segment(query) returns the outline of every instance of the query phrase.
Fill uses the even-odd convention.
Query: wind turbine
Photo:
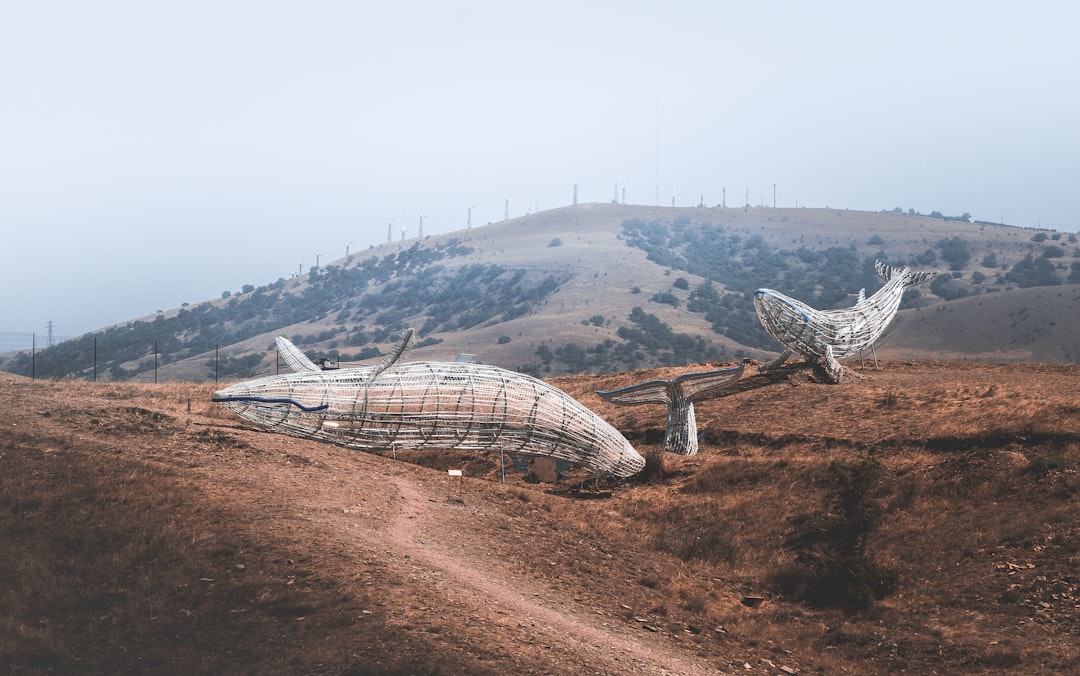
[[[317,252],[315,255],[316,257],[316,261],[315,268],[318,269],[320,261],[321,255],[322,254]]]
[[[350,257],[349,256],[349,253],[350,245],[356,241],[352,240],[345,243],[346,251],[346,258]]]
[[[395,219],[393,218],[388,222],[387,239],[387,243],[392,242],[392,225]]]
[[[506,195],[504,203],[504,220],[509,220],[509,206],[511,202],[509,195]]]
[[[467,229],[471,229],[472,225],[472,212],[473,206],[469,206],[467,209]]]
[[[298,264],[298,270],[297,277],[303,276],[302,275],[302,271],[303,261],[301,260]]]
[[[406,238],[407,230],[405,224],[403,223],[401,230],[401,241],[404,241]]]
[[[419,215],[418,237],[421,239],[424,237],[423,227],[424,215],[422,210]]]

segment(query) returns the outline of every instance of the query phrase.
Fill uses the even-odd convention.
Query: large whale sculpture
[[[648,381],[616,390],[595,392],[604,400],[621,405],[634,405],[646,403],[667,404],[667,427],[662,447],[664,451],[685,455],[695,455],[698,451],[698,439],[695,412],[693,402],[719,393],[741,378],[746,363],[732,368],[682,374],[674,379]]]
[[[243,418],[271,430],[364,450],[457,449],[504,451],[562,459],[619,477],[631,476],[644,468],[644,459],[617,430],[567,394],[535,378],[484,364],[422,361],[399,363],[413,335],[410,328],[396,350],[378,366],[323,371],[283,336],[276,339],[279,351],[295,373],[270,376],[237,384],[214,393],[213,400]]]
[[[854,307],[835,310],[817,310],[797,300],[771,289],[758,289],[753,296],[755,308],[763,327],[785,348],[778,358],[759,367],[759,371],[765,372],[780,366],[793,354],[800,355],[822,372],[827,382],[838,383],[843,373],[843,368],[836,359],[861,351],[875,342],[896,314],[905,290],[934,278],[937,272],[915,272],[906,267],[894,268],[877,261],[875,267],[879,276],[887,283],[869,298],[861,297]]]

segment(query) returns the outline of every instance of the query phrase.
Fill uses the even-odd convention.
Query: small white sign
[[[447,474],[451,477],[458,476],[456,477],[461,477],[462,475],[462,470],[458,469],[449,469]]]

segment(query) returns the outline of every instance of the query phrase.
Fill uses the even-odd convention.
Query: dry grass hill
[[[416,359],[452,359],[460,353],[476,354],[483,362],[542,375],[582,372],[607,372],[701,361],[767,357],[778,348],[757,323],[748,294],[758,286],[770,286],[823,308],[850,304],[861,286],[870,294],[881,284],[871,272],[875,258],[941,272],[940,281],[909,292],[901,314],[880,345],[885,356],[1076,362],[1076,329],[1080,272],[1080,242],[1071,234],[892,212],[862,212],[830,209],[676,208],[605,204],[588,204],[550,210],[463,231],[384,244],[325,265],[293,279],[227,293],[227,297],[172,310],[107,329],[68,343],[39,354],[40,375],[89,377],[96,346],[99,379],[152,381],[154,362],[160,363],[159,379],[205,380],[214,377],[215,354],[225,361],[224,375],[250,376],[274,372],[273,336],[284,334],[313,355],[356,361],[374,358],[389,347],[405,325],[419,330]],[[7,355],[0,368],[29,375],[29,356]]]

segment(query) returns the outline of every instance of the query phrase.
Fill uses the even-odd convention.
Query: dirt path
[[[401,496],[401,505],[388,523],[387,544],[412,560],[418,575],[436,575],[442,577],[441,592],[455,595],[458,602],[464,601],[472,617],[528,634],[530,642],[550,651],[566,672],[593,671],[608,673],[694,674],[716,674],[715,670],[701,664],[690,655],[677,654],[642,630],[640,635],[632,637],[624,625],[604,623],[598,614],[595,619],[585,610],[569,604],[558,607],[553,590],[537,588],[533,580],[527,583],[541,591],[525,591],[526,581],[501,572],[491,561],[475,561],[466,556],[456,544],[460,538],[469,537],[467,524],[457,522],[464,511],[446,500],[445,489],[438,495],[405,477],[387,477]]]

